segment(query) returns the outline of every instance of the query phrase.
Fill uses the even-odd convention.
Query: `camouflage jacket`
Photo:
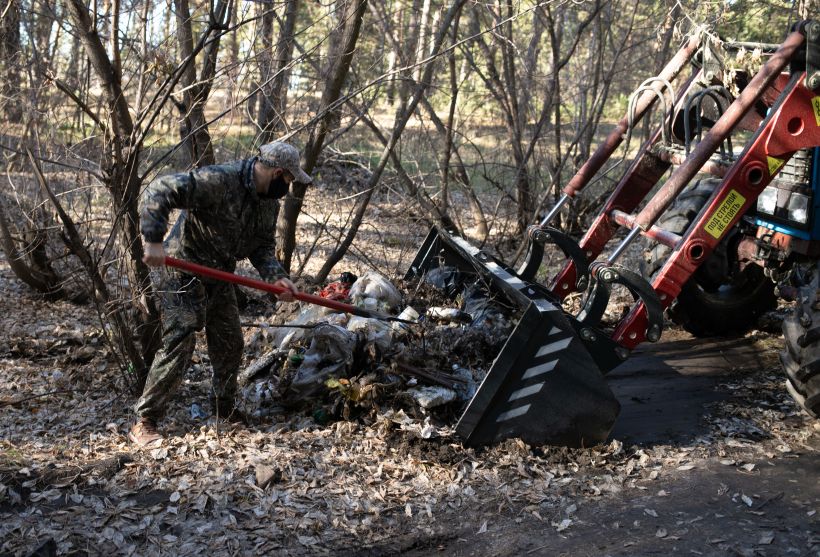
[[[275,231],[279,205],[277,200],[260,199],[252,182],[255,157],[230,163],[205,167],[188,172],[160,177],[151,182],[142,195],[140,205],[141,232],[146,242],[162,242],[168,227],[169,213],[174,209],[187,210],[187,218],[181,218],[181,233],[177,247],[172,254],[182,259],[230,272],[235,270],[237,260],[248,258],[263,279],[271,282],[288,275],[275,256]]]

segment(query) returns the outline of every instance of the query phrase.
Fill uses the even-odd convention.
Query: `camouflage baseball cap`
[[[291,145],[284,142],[276,141],[263,145],[259,149],[260,161],[269,166],[282,168],[290,172],[293,176],[296,182],[307,184],[311,184],[312,180],[310,176],[301,169],[299,151]]]

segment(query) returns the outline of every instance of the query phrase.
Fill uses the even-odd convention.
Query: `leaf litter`
[[[311,408],[273,408],[252,428],[231,427],[190,411],[190,405],[208,400],[207,356],[200,338],[194,362],[161,427],[169,436],[159,449],[135,452],[124,437],[131,422],[130,403],[102,341],[102,333],[90,310],[65,303],[46,304],[27,295],[2,266],[0,309],[0,388],[4,413],[0,428],[0,552],[25,556],[49,539],[60,554],[76,552],[131,555],[229,553],[334,554],[354,537],[360,547],[375,546],[408,534],[429,537],[471,522],[472,532],[485,533],[490,525],[479,510],[488,506],[516,510],[550,522],[557,533],[572,532],[575,512],[587,499],[614,496],[699,467],[710,460],[753,474],[749,460],[774,457],[805,445],[814,433],[811,423],[792,408],[773,369],[727,379],[736,397],[709,410],[710,432],[687,445],[625,446],[618,440],[592,448],[531,447],[515,438],[481,450],[464,447],[454,433],[452,413],[434,413],[396,399],[368,399],[376,404],[363,405],[337,387],[336,400],[349,409],[329,422]],[[467,367],[488,363],[478,355],[489,347],[469,350],[481,333],[464,344],[460,366]],[[454,339],[431,335],[425,340],[431,353]],[[742,401],[763,399],[766,404],[753,409]],[[742,493],[737,501],[750,508],[755,501]],[[656,538],[672,538],[664,527],[656,528]],[[432,368],[450,369],[442,356]],[[772,544],[768,532],[757,543]],[[658,512],[646,507],[646,515],[657,518]],[[251,350],[257,333],[249,332]]]

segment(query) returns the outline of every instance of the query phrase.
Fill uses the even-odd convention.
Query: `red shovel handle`
[[[166,265],[194,274],[244,286],[272,293],[277,295],[289,290],[260,280],[246,277],[167,256],[164,261]],[[293,295],[295,299],[308,303],[326,307],[362,317],[392,320],[397,320],[397,318],[366,310],[353,305],[301,292],[295,292]]]

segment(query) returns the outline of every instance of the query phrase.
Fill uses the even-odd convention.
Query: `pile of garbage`
[[[421,280],[401,285],[405,294],[383,275],[371,271],[358,278],[351,273],[344,273],[320,292],[321,296],[346,302],[373,312],[396,316],[404,321],[391,321],[341,314],[325,307],[303,304],[295,318],[285,323],[262,325],[252,342],[260,345],[262,354],[240,373],[239,382],[246,402],[256,416],[264,416],[282,409],[303,408],[311,410],[318,422],[343,419],[390,404],[424,415],[434,412],[445,418],[456,418],[475,393],[516,323],[515,308],[489,292],[483,284],[446,266],[429,271]]]

